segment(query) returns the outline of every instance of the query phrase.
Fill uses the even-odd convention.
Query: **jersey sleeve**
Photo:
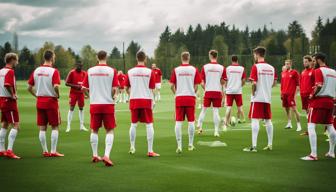
[[[112,87],[118,87],[119,85],[118,76],[117,71],[118,70],[114,69],[114,74],[112,82]]]
[[[58,70],[56,68],[55,70],[52,77],[52,85],[60,85],[60,75]]]
[[[36,85],[35,84],[34,79],[34,71],[33,71],[30,76],[28,80],[28,84],[32,86]]]
[[[295,79],[296,83],[295,81],[297,87],[298,86],[300,85],[300,76],[298,72],[296,71],[295,75]]]
[[[156,79],[154,71],[152,69],[149,82],[149,88],[151,89],[155,89],[155,77]]]
[[[323,85],[324,81],[323,80],[323,75],[321,70],[320,69],[316,69],[315,71],[314,69],[314,75],[315,85]]]
[[[242,79],[246,79],[246,74],[245,69],[243,69],[242,78]]]
[[[175,68],[172,72],[170,79],[170,83],[177,85],[176,84],[176,77]]]
[[[201,72],[201,73],[200,77],[201,75],[201,80],[205,83],[206,82],[205,71],[203,66]]]
[[[72,83],[73,81],[73,71],[70,71],[66,79],[66,83]]]
[[[194,69],[196,69],[195,74],[194,84],[197,85],[195,84],[199,84],[203,81],[202,80],[200,76],[200,74],[197,68]]]
[[[14,72],[13,70],[9,70],[5,76],[4,81],[4,86],[13,87],[15,86],[15,81],[14,83],[15,79],[14,81],[15,78],[14,77]]]
[[[82,86],[86,88],[89,88],[89,82],[88,77],[88,73],[86,73],[84,78]]]
[[[227,81],[227,68],[225,68],[223,69],[222,78],[223,80]]]
[[[124,82],[125,80],[124,84],[125,82],[125,86],[130,87],[131,86],[130,83],[128,73],[125,75]]]
[[[257,68],[255,64],[254,64],[251,69],[250,78],[248,78],[252,81],[258,81],[257,70]]]
[[[159,69],[158,73],[161,78],[162,74],[162,73],[160,69]]]
[[[278,76],[274,68],[274,80],[277,80],[278,78]]]

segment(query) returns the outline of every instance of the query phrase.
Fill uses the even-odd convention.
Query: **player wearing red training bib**
[[[258,47],[254,49],[254,58],[257,63],[253,65],[251,70],[250,79],[252,82],[252,89],[251,104],[250,108],[249,117],[251,119],[252,135],[252,147],[244,148],[243,151],[250,152],[257,152],[257,140],[259,129],[259,120],[265,120],[266,129],[268,140],[268,145],[263,150],[272,150],[273,132],[273,125],[271,120],[272,116],[271,109],[272,87],[276,84],[276,74],[273,66],[265,62],[264,56],[265,58],[266,49],[263,47]]]
[[[19,116],[17,104],[16,86],[16,82],[15,78],[14,69],[18,64],[18,58],[17,54],[13,53],[7,53],[4,60],[6,64],[5,67],[0,70],[0,101],[1,117],[2,127],[0,130],[0,156],[6,156],[12,159],[20,159],[20,157],[14,154],[13,149],[14,142],[16,138],[19,128]],[[10,125],[14,126],[10,131],[8,137],[8,146],[6,151],[5,147],[5,143],[7,131]]]
[[[93,153],[92,162],[96,163],[102,160],[106,166],[113,166],[113,163],[110,159],[110,153],[112,149],[114,138],[114,128],[116,127],[115,118],[115,105],[114,96],[116,93],[118,85],[119,87],[117,76],[117,70],[107,65],[107,53],[104,51],[99,51],[97,54],[98,64],[95,66],[88,69],[87,74],[85,78],[83,83],[83,87],[85,94],[89,93],[90,101],[90,124],[91,130],[90,141]],[[101,159],[98,155],[98,129],[104,125],[106,131],[105,144],[105,150],[104,157]]]
[[[302,109],[306,111],[307,115],[308,113],[309,99],[309,95],[312,93],[314,84],[313,71],[314,71],[313,66],[312,57],[308,55],[303,57],[303,64],[305,69],[301,72],[300,81],[300,93],[302,105]]]
[[[74,109],[77,102],[79,110],[80,130],[83,131],[89,131],[85,128],[84,123],[84,112],[83,110],[85,102],[85,96],[82,90],[82,86],[86,73],[83,69],[83,65],[80,61],[76,63],[76,68],[70,71],[66,79],[66,86],[70,87],[69,100],[70,109],[68,113],[67,120],[67,127],[66,132],[70,132],[71,128],[71,123],[73,115]]]
[[[57,152],[57,146],[59,134],[59,126],[61,122],[61,116],[60,118],[58,99],[59,99],[59,95],[60,75],[58,70],[52,67],[55,60],[55,56],[54,52],[50,50],[46,50],[44,53],[44,64],[39,67],[37,67],[31,75],[28,81],[29,86],[28,90],[33,96],[37,98],[36,106],[37,108],[37,124],[40,130],[39,137],[43,151],[43,157],[63,157],[64,155]],[[48,124],[52,127],[51,136],[51,149],[49,154],[46,140],[46,132]]]
[[[155,101],[159,101],[161,98],[160,94],[161,84],[162,78],[162,74],[161,70],[157,67],[155,63],[152,64],[152,69],[155,75],[155,84],[154,99]]]
[[[222,108],[223,89],[222,87],[224,83],[224,74],[225,68],[217,62],[218,51],[214,50],[210,50],[209,55],[210,63],[204,65],[201,72],[202,86],[205,92],[204,94],[203,105],[202,109],[197,122],[198,132],[199,134],[202,133],[202,126],[206,113],[207,108],[212,106],[213,111],[214,133],[214,137],[219,137],[219,127],[220,121],[219,108]]]
[[[137,62],[138,62],[136,66],[129,70],[128,70],[127,74],[126,83],[127,91],[130,96],[130,100],[129,105],[131,112],[131,124],[129,133],[130,135],[130,149],[129,153],[134,155],[135,151],[135,142],[137,123],[139,122],[146,123],[147,137],[148,151],[147,156],[152,157],[156,157],[161,156],[153,151],[154,132],[153,123],[153,91],[155,88],[155,79],[154,72],[150,69],[145,66],[147,60],[147,56],[143,51],[139,51],[136,55]]]
[[[314,70],[314,76],[315,86],[313,91],[309,98],[311,99],[309,106],[308,123],[308,129],[311,152],[310,155],[300,158],[303,160],[307,160],[311,161],[318,160],[317,153],[317,138],[315,128],[317,123],[318,124],[326,125],[329,136],[329,150],[325,156],[329,158],[335,158],[335,154],[336,132],[333,126],[333,116],[334,100],[336,96],[336,71],[332,69],[327,67],[326,62],[326,55],[322,53],[318,53],[313,56],[313,60],[315,67],[319,67]]]
[[[170,81],[172,90],[175,95],[175,118],[176,122],[175,127],[175,131],[177,143],[177,148],[176,153],[182,153],[182,124],[186,117],[188,121],[188,131],[189,139],[188,150],[191,151],[195,149],[193,144],[195,128],[194,122],[195,120],[195,113],[196,97],[197,85],[201,83],[201,79],[198,70],[193,66],[189,64],[190,56],[189,52],[183,52],[181,55],[182,64],[174,69],[171,75]]]
[[[300,122],[300,116],[298,111],[296,107],[295,96],[296,98],[297,91],[299,91],[299,87],[300,79],[299,73],[294,69],[292,69],[292,61],[290,60],[286,60],[285,63],[286,70],[280,75],[282,75],[281,82],[281,93],[282,105],[285,109],[288,121],[288,122],[285,128],[287,129],[291,129],[292,128],[291,117],[291,111],[294,112],[296,119],[297,123],[297,127],[296,131],[300,131],[302,130]]]
[[[127,92],[126,94],[125,88],[126,76],[121,70],[119,71],[118,72],[118,77],[117,75],[118,79],[119,85],[117,101],[118,102],[126,103],[128,99]]]

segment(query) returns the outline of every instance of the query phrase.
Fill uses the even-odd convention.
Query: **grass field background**
[[[65,158],[42,158],[36,123],[35,99],[26,90],[26,82],[20,81],[18,85],[19,106],[21,125],[21,129],[14,146],[14,151],[24,159],[18,161],[0,158],[0,181],[1,191],[109,191],[113,192],[120,191],[184,191],[188,192],[203,191],[291,191],[335,191],[336,185],[336,160],[328,160],[323,157],[329,146],[325,139],[322,126],[318,130],[318,153],[321,159],[317,162],[303,162],[299,158],[310,153],[308,137],[299,135],[295,130],[295,121],[293,121],[294,129],[290,130],[283,130],[287,121],[280,102],[279,87],[274,87],[272,106],[274,130],[273,151],[261,151],[267,143],[265,128],[261,126],[258,141],[258,153],[246,153],[241,150],[251,144],[251,133],[249,120],[244,124],[239,124],[231,130],[221,134],[220,138],[213,137],[212,111],[208,109],[204,126],[205,134],[195,136],[195,145],[198,150],[191,152],[187,151],[187,127],[185,122],[183,128],[183,155],[175,154],[176,144],[174,129],[174,106],[173,97],[167,83],[164,83],[161,93],[162,99],[156,106],[154,116],[154,125],[155,131],[154,150],[162,155],[158,158],[150,158],[146,157],[147,148],[145,126],[140,124],[137,129],[136,147],[137,151],[135,155],[129,155],[129,137],[130,113],[128,109],[128,104],[116,104],[116,111],[117,127],[115,131],[115,138],[111,158],[116,163],[114,167],[106,168],[103,163],[91,164],[91,149],[89,141],[89,132],[79,132],[78,108],[75,109],[71,133],[65,133],[68,104],[68,89],[62,83],[60,106],[62,121],[59,140],[58,151],[65,154]],[[215,148],[197,145],[197,141],[214,141],[217,140],[226,142],[229,146]],[[244,90],[244,110],[247,117],[249,107],[250,87],[246,86]],[[100,129],[99,138],[99,154],[103,155],[105,138],[104,129]],[[89,114],[88,101],[86,101],[85,116],[86,127],[89,128]],[[50,129],[47,130],[48,147],[50,150]],[[306,118],[302,117],[302,128],[306,130]],[[224,108],[219,111],[224,116]],[[297,97],[297,103],[300,108],[300,101]]]

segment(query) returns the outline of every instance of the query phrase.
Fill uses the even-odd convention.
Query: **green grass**
[[[187,152],[187,128],[185,123],[183,129],[184,154],[180,155],[175,154],[176,144],[174,130],[174,106],[173,97],[168,88],[168,84],[163,85],[161,102],[157,103],[154,115],[155,138],[154,150],[162,155],[158,158],[149,158],[145,155],[147,150],[145,125],[138,126],[136,143],[137,153],[132,156],[128,154],[129,144],[128,132],[130,121],[130,114],[128,110],[128,104],[117,104],[116,109],[117,127],[115,131],[115,138],[111,158],[115,163],[114,167],[107,168],[102,164],[91,164],[91,151],[88,132],[79,132],[78,110],[76,108],[71,133],[65,134],[66,119],[68,108],[68,89],[63,85],[61,91],[61,98],[60,103],[62,120],[58,150],[65,154],[65,158],[41,158],[41,148],[38,138],[38,130],[35,123],[36,119],[35,100],[26,92],[26,82],[18,82],[18,88],[21,129],[14,146],[15,152],[24,159],[17,161],[0,158],[0,184],[2,191],[138,191],[184,191],[188,192],[203,191],[300,191],[335,191],[336,165],[336,160],[328,160],[323,157],[328,148],[328,144],[325,140],[322,127],[318,127],[318,150],[321,161],[315,162],[304,162],[298,159],[310,152],[308,137],[301,136],[294,130],[283,130],[287,120],[282,109],[279,94],[279,87],[273,88],[273,98],[272,107],[274,127],[274,151],[266,152],[261,150],[267,143],[265,128],[261,127],[258,140],[259,152],[251,154],[242,152],[243,148],[251,144],[251,130],[239,130],[222,133],[219,140],[227,143],[228,147],[211,148],[206,146],[196,145],[197,151]],[[208,110],[204,127],[209,130],[202,135],[195,135],[195,142],[217,140],[213,137],[212,124],[212,111]],[[244,87],[244,108],[247,116],[249,106],[250,87]],[[100,129],[99,137],[99,152],[103,155],[104,145],[104,129]],[[89,111],[87,106],[85,109],[86,127],[89,127]],[[236,128],[249,128],[249,122],[237,126]],[[302,125],[306,130],[306,119],[302,117]],[[48,146],[50,149],[50,128],[48,134]],[[224,109],[220,109],[221,117],[224,113]]]

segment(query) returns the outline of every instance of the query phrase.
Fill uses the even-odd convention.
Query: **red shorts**
[[[77,103],[78,103],[78,107],[82,108],[82,106],[83,108],[85,103],[84,99],[84,95],[83,93],[79,93],[77,94],[70,94],[69,97],[69,102],[70,106],[75,106],[76,104]]]
[[[37,125],[40,126],[47,126],[48,124],[52,126],[56,126],[60,125],[61,121],[61,117],[59,111],[59,109],[43,109],[37,108]]]
[[[323,124],[333,124],[333,109],[321,108],[309,108],[308,119],[308,123]]]
[[[212,103],[213,108],[214,107],[222,107],[222,98],[204,98],[203,101],[203,106],[206,107],[210,107]]]
[[[272,115],[271,110],[271,105],[269,103],[255,102],[251,102],[251,104],[249,114],[249,118],[258,119],[271,119]]]
[[[296,101],[295,103],[294,95],[284,94],[285,95],[281,95],[282,102],[282,106],[285,108],[288,108],[296,106]]]
[[[90,116],[90,125],[91,129],[96,130],[97,130],[104,125],[105,129],[110,130],[110,129],[114,129],[116,127],[115,118],[115,114],[113,113],[91,113]]]
[[[309,104],[309,95],[306,96],[302,95],[301,95],[302,109],[307,110],[308,110]]]
[[[176,115],[175,117],[176,121],[184,121],[186,116],[188,121],[189,122],[191,122],[195,121],[195,107],[193,106],[176,106],[175,109],[175,115]]]
[[[19,116],[18,111],[14,110],[12,111],[2,111],[1,114],[1,122],[14,123],[20,122],[19,121]]]
[[[148,108],[139,108],[135,109],[131,109],[131,122],[134,123],[140,122],[143,123],[153,123],[153,116],[152,109]]]
[[[230,108],[233,104],[233,101],[235,101],[237,106],[239,107],[243,105],[242,94],[227,94],[226,97],[226,106],[230,106]]]

